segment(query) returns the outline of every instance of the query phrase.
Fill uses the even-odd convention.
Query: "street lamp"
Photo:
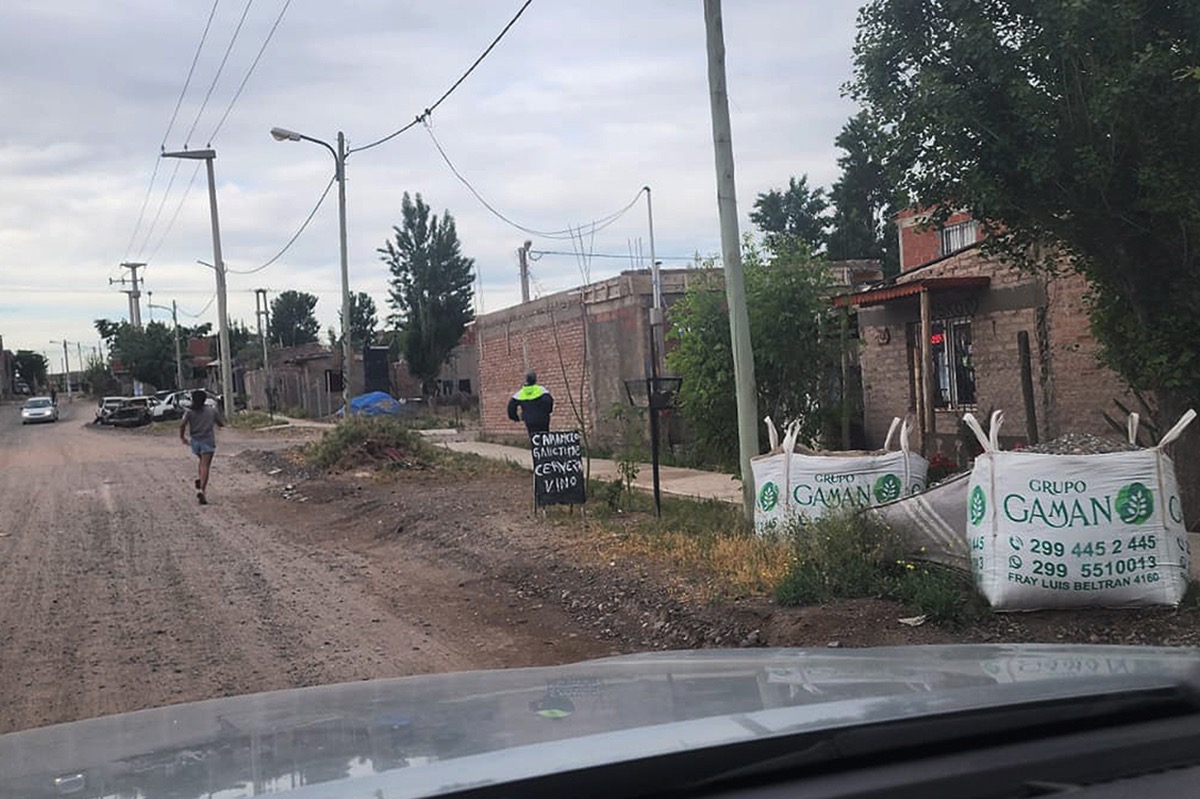
[[[63,349],[63,358],[65,377],[68,397],[68,401],[73,401],[72,390],[72,384],[68,350],[69,341],[65,340],[49,340],[53,344],[61,344]]]
[[[308,141],[325,147],[333,156],[335,163],[335,178],[339,185],[338,200],[342,302],[341,319],[343,376],[342,385],[342,396],[344,413],[349,416],[349,404],[351,365],[350,322],[350,291],[349,287],[346,218],[345,175],[345,163],[346,155],[344,134],[340,130],[337,134],[337,145],[336,149],[325,141],[283,128],[273,127],[269,132],[276,141]]]
[[[216,274],[219,323],[219,338],[221,373],[221,379],[223,387],[223,410],[226,419],[233,418],[233,399],[232,360],[228,329],[226,290],[226,268],[222,257],[213,162],[215,158],[215,149],[162,152],[161,157],[200,160],[204,160],[206,165],[209,193],[214,259],[214,270]]]
[[[177,303],[173,299],[171,308],[148,302],[148,309],[158,308],[165,311],[168,310],[171,312],[174,332],[174,341],[176,372],[176,389],[181,390],[184,388],[183,383],[183,377],[179,331],[177,316]]]
[[[659,440],[659,414],[671,407],[682,383],[682,378],[649,375],[642,379],[630,379],[624,381],[627,396],[631,405],[641,408],[643,398],[649,414],[651,446],[653,495],[656,517],[661,517],[660,447]]]

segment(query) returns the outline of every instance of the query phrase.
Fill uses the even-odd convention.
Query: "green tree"
[[[97,355],[92,354],[86,359],[84,371],[84,379],[92,394],[96,396],[114,395],[119,390],[119,384],[112,374],[107,363]]]
[[[376,328],[378,324],[377,309],[374,300],[365,292],[357,292],[350,295],[350,335],[352,347],[358,349],[374,341]],[[338,316],[340,324],[342,316],[340,310]]]
[[[269,338],[283,347],[290,347],[318,341],[320,326],[314,314],[318,299],[315,295],[295,290],[288,290],[280,293],[272,300],[269,324]]]
[[[175,356],[173,327],[158,321],[151,322],[140,329],[125,321],[115,322],[105,319],[97,319],[94,324],[101,337],[106,340],[111,357],[122,365],[137,380],[158,388],[175,387]]]
[[[804,243],[813,254],[822,252],[827,242],[830,219],[827,214],[829,203],[822,188],[809,188],[806,175],[802,175],[799,180],[792,176],[786,190],[772,189],[757,196],[750,219],[765,236],[767,246],[771,249],[787,250],[795,243]]]
[[[42,354],[28,350],[18,350],[13,357],[13,364],[16,377],[24,381],[29,386],[31,391],[35,391],[46,385],[49,365],[48,361]]]
[[[888,163],[901,189],[918,204],[937,209],[937,220],[958,209],[966,209],[986,227],[985,249],[1031,268],[1073,268],[1089,279],[1091,323],[1105,362],[1136,388],[1154,391],[1168,420],[1200,398],[1200,361],[1193,320],[1200,298],[1200,203],[1200,94],[1188,76],[1200,61],[1200,3],[1150,0],[1043,0],[1036,3],[930,3],[917,0],[871,0],[860,13],[854,77],[848,89],[890,139]],[[1188,463],[1189,517],[1196,518],[1200,472],[1188,458]],[[1182,452],[1196,447],[1194,425]]]
[[[768,254],[747,235],[743,244],[743,265],[760,414],[781,421],[800,420],[802,441],[819,436],[823,421],[820,410],[827,367],[836,360],[838,341],[823,332],[829,315],[828,297],[831,285],[827,271],[802,247]],[[676,347],[668,353],[668,366],[683,379],[679,399],[682,412],[695,438],[698,453],[704,460],[730,467],[737,466],[736,400],[728,317],[722,273],[709,264],[699,280],[690,283],[686,295],[671,307],[669,335]]]
[[[895,275],[899,268],[898,238],[891,221],[898,210],[895,188],[886,171],[879,152],[886,147],[886,137],[873,126],[865,113],[860,113],[847,122],[835,140],[835,144],[845,153],[836,160],[843,173],[830,189],[830,201],[833,208],[832,226],[828,238],[828,255],[831,260],[874,259],[881,261],[885,275]]]
[[[426,386],[434,379],[461,338],[466,325],[474,318],[471,306],[474,260],[462,255],[453,217],[445,210],[440,220],[418,194],[412,199],[406,191],[402,200],[402,225],[393,227],[394,235],[378,251],[391,272],[389,304],[393,312],[388,322],[404,333],[404,356],[410,373]]]

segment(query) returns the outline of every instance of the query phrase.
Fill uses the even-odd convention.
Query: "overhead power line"
[[[174,125],[183,100],[190,85],[198,59],[205,43],[216,11],[220,0],[214,0],[203,31],[195,52],[184,84],[163,136],[161,149],[165,149],[166,142]],[[143,222],[156,179],[161,160],[156,156],[152,171],[135,225],[132,232],[122,261],[128,261]]]
[[[572,240],[583,231],[593,234],[613,224],[637,204],[645,188],[639,189],[630,202],[622,208],[604,217],[578,226],[554,231],[541,231],[524,226],[516,222],[497,209],[483,197],[455,166],[433,132],[432,127],[426,124],[427,131],[435,147],[450,170],[454,175],[480,203],[486,209],[499,219],[519,231],[544,238],[559,240]]]
[[[225,269],[228,273],[245,275],[259,272],[270,266],[286,253],[307,227],[323,203],[336,180],[336,174],[329,182],[320,196],[317,202],[304,221],[282,249],[266,262],[259,266],[246,270]]]
[[[490,53],[513,26],[531,4],[533,0],[526,0],[521,7],[489,45],[461,76],[432,104],[410,122],[392,133],[361,147],[351,149],[349,153],[364,151],[382,144],[400,135],[428,118],[466,79]]]
[[[290,5],[291,0],[285,0],[272,26],[268,32],[259,50],[216,126],[209,137],[209,143],[213,140],[225,122],[246,86],[281,22]]]
[[[191,318],[198,318],[203,315],[209,309],[216,298],[216,294],[214,291],[201,310],[195,313],[188,312],[184,308],[180,307],[177,308],[178,312],[183,314]]]
[[[178,202],[165,230],[161,234],[155,246],[146,260],[148,263],[153,262],[175,224],[186,201],[198,177],[202,162],[197,161],[194,167],[193,173]]]
[[[529,254],[533,260],[537,260],[544,256],[563,256],[578,257],[579,253],[575,252],[547,250],[531,250]],[[588,253],[587,258],[597,258],[627,260],[631,260],[631,256],[627,254],[595,253]],[[697,260],[696,256],[669,256],[657,255],[655,260],[664,261],[685,261],[692,262]]]
[[[191,138],[204,112],[226,64],[229,56],[239,36],[246,18],[254,0],[247,0],[241,15],[203,100],[194,120],[186,135],[184,144],[185,150],[190,143]]]
[[[214,0],[207,19],[203,32],[195,52],[183,86],[163,137],[161,148],[165,150],[167,141],[171,132],[193,76],[201,52],[205,43],[220,0]]]

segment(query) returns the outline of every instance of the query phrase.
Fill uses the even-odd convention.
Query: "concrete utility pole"
[[[63,360],[68,400],[72,401],[71,378],[71,373],[69,361],[68,344],[70,343],[66,340],[51,340],[51,343],[62,345],[63,355]]]
[[[129,323],[140,330],[142,326],[140,311],[140,292],[138,270],[145,267],[146,263],[123,262],[120,267],[130,270],[130,275],[128,279],[124,277],[116,280],[109,278],[110,285],[114,283],[126,284],[128,282],[131,288],[121,290],[127,294],[129,299]]]
[[[223,394],[223,411],[226,419],[232,418],[234,410],[233,402],[235,389],[232,376],[232,357],[229,339],[227,307],[226,270],[222,256],[214,171],[215,150],[205,149],[193,151],[162,152],[161,157],[197,160],[205,160],[209,194],[214,263],[211,265],[216,274],[219,326],[220,365]]]
[[[519,259],[519,273],[522,303],[527,303],[530,301],[528,256],[532,245],[532,241],[526,240],[521,248],[517,251]]]
[[[269,327],[269,309],[266,289],[256,289],[256,318],[263,351],[263,360],[266,383],[265,393],[267,398],[268,412],[272,419],[275,404],[273,393],[274,387],[270,362],[267,334]]]
[[[740,249],[731,130],[726,86],[725,53],[720,0],[704,0],[708,69],[717,187],[717,195],[727,300],[729,311],[736,391],[740,461],[743,486],[743,508],[746,519],[752,522],[755,500],[755,489],[750,460],[757,452],[757,405],[754,361],[752,352]]]

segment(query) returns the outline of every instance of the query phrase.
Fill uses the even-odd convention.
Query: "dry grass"
[[[582,528],[579,517],[568,514],[564,509],[553,509],[547,517],[562,527],[573,526],[581,531],[576,537],[580,553],[607,562],[638,564],[662,573],[675,592],[700,600],[730,599],[770,595],[789,569],[793,554],[790,544],[780,539],[759,538],[742,519],[739,507],[715,501],[701,501],[664,497],[662,519],[655,519],[650,497],[635,491],[629,510],[618,510],[598,502],[588,502],[586,533]],[[594,485],[590,496],[596,497],[602,488]]]

